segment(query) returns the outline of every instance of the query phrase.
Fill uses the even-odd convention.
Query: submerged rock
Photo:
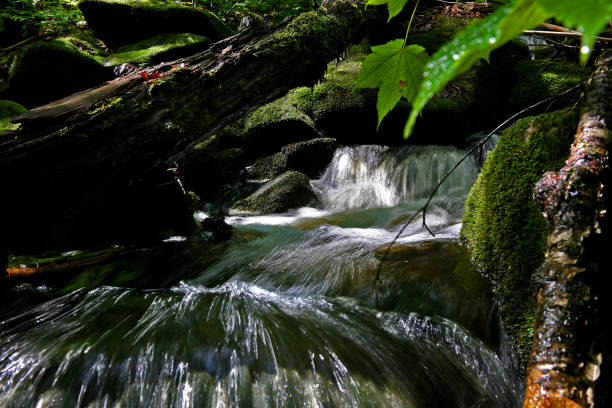
[[[34,44],[27,47],[17,54],[9,72],[8,87],[2,95],[30,108],[55,100],[79,91],[92,87],[112,78],[112,72],[88,54],[81,51],[74,45],[58,40]]]
[[[312,178],[317,178],[329,163],[333,157],[335,149],[340,146],[334,138],[318,138],[311,140],[287,145],[282,148],[281,151],[271,156],[259,159],[251,167],[247,169],[249,178],[260,179],[267,179],[275,177],[288,170],[293,170],[301,172]]]
[[[178,33],[183,33],[187,32],[205,36],[215,41],[232,35],[232,31],[212,13],[194,8],[184,6],[171,2],[166,2],[158,0],[80,0],[79,7],[91,28],[108,46],[115,47],[133,43],[159,34]]]
[[[261,215],[284,212],[290,209],[305,206],[317,200],[317,196],[310,186],[309,180],[307,176],[301,173],[294,171],[289,171],[265,184],[254,193],[245,199],[237,201],[229,212],[233,214],[246,215]]]
[[[473,260],[480,272],[491,281],[493,290],[500,304],[500,312],[506,331],[516,343],[521,369],[526,363],[532,339],[535,301],[531,281],[532,272],[542,263],[546,246],[546,222],[532,196],[533,187],[545,171],[560,168],[568,156],[578,118],[575,110],[568,110],[522,119],[503,132],[496,147],[488,156],[481,172],[466,201],[460,237],[471,251]]]

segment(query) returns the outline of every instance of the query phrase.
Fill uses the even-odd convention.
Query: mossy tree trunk
[[[315,12],[304,13],[271,33],[253,28],[213,44],[208,50],[184,59],[146,69],[150,78],[158,71],[160,76],[147,81],[138,72],[28,112],[17,119],[22,125],[18,132],[0,137],[0,184],[3,206],[0,248],[9,251],[28,251],[53,248],[80,247],[93,244],[137,240],[171,230],[188,229],[192,222],[183,188],[176,179],[182,153],[189,146],[208,137],[224,125],[297,86],[310,85],[321,77],[328,62],[341,53],[370,24],[373,8],[365,10],[365,2],[360,0],[330,1]]]
[[[610,329],[598,323],[606,320],[612,295],[604,275],[609,272],[610,223],[607,214],[610,201],[610,182],[609,143],[612,120],[612,52],[607,52],[598,59],[595,70],[587,84],[584,108],[569,158],[563,168],[557,172],[546,172],[535,187],[534,196],[541,207],[548,223],[549,233],[545,260],[535,275],[538,285],[536,320],[533,345],[528,368],[524,408],[547,407],[592,407],[597,400],[599,406],[606,406],[605,395],[596,395],[597,384],[602,382],[608,386],[600,387],[609,390],[610,373],[601,369]],[[600,370],[604,375],[600,380]]]

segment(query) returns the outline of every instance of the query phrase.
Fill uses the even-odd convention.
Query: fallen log
[[[533,345],[527,370],[525,408],[548,407],[582,407],[607,406],[605,392],[595,393],[600,382],[603,390],[609,390],[611,374],[601,367],[609,364],[610,355],[604,355],[611,331],[604,322],[609,312],[612,294],[604,280],[610,269],[609,253],[610,223],[607,213],[610,203],[610,182],[609,141],[611,136],[612,112],[612,52],[606,52],[597,60],[595,70],[587,84],[581,118],[569,156],[564,167],[557,172],[546,172],[534,188],[534,197],[542,209],[548,224],[549,232],[545,260],[535,274],[535,280],[538,286],[536,318]],[[602,371],[606,378],[599,378]]]
[[[0,136],[0,184],[3,206],[0,248],[8,252],[70,247],[109,242],[127,242],[153,238],[165,231],[189,230],[193,223],[188,207],[187,195],[177,178],[182,154],[188,146],[207,138],[224,125],[297,86],[312,84],[322,76],[328,62],[338,55],[365,30],[375,9],[365,10],[365,2],[358,0],[327,1],[316,11],[301,14],[284,26],[270,32],[260,29],[249,29],[213,44],[209,49],[193,56],[147,69],[147,75],[137,72],[33,110],[15,119],[23,125],[18,131]]]

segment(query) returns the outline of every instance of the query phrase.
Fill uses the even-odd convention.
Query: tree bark
[[[608,51],[599,57],[593,74],[587,83],[583,111],[568,160],[560,171],[545,173],[534,189],[534,197],[541,207],[548,222],[549,232],[545,260],[534,276],[538,285],[536,319],[533,345],[527,372],[524,408],[547,407],[591,407],[604,396],[595,395],[596,383],[609,382],[610,373],[604,373],[606,377],[598,380],[609,330],[599,326],[600,317],[608,314],[611,295],[604,280],[610,266],[609,257],[610,227],[607,212],[610,200],[610,182],[609,143],[612,120],[612,52]]]
[[[341,53],[370,24],[373,7],[365,11],[365,2],[358,0],[330,1],[315,12],[304,13],[272,33],[251,28],[214,44],[206,51],[181,60],[162,64],[146,70],[150,79],[159,72],[159,77],[146,81],[138,72],[36,109],[15,119],[23,125],[18,132],[0,136],[0,185],[4,210],[0,246],[9,252],[90,245],[107,242],[141,240],[167,230],[188,229],[192,222],[181,185],[176,180],[176,165],[187,147],[208,137],[224,125],[297,86],[312,84],[322,76],[328,62]]]

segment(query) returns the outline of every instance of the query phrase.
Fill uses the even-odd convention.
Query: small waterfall
[[[337,150],[332,161],[321,178],[312,183],[327,209],[338,210],[360,208],[392,207],[407,201],[415,201],[427,198],[441,179],[465,155],[462,150],[449,146],[410,146],[398,148],[391,148],[380,146],[366,145],[353,147],[344,147]],[[438,191],[435,197],[448,199],[465,197],[477,175],[478,170],[475,160],[470,157],[456,169]]]
[[[283,214],[257,217],[233,217],[236,239],[220,244],[173,236],[156,247],[123,252],[93,265],[76,265],[62,278],[38,286],[18,285],[6,291],[5,307],[0,307],[0,407],[16,408],[61,407],[97,408],[122,407],[311,407],[512,408],[520,406],[520,383],[504,359],[495,306],[485,281],[470,264],[468,255],[456,242],[463,201],[478,171],[474,157],[465,161],[442,186],[427,213],[427,224],[436,234],[435,241],[418,220],[407,226],[385,263],[375,301],[370,292],[382,252],[414,211],[420,207],[440,180],[465,153],[453,147],[429,146],[401,147],[359,146],[339,149],[322,178],[311,182],[325,204],[325,209],[304,208]]]

